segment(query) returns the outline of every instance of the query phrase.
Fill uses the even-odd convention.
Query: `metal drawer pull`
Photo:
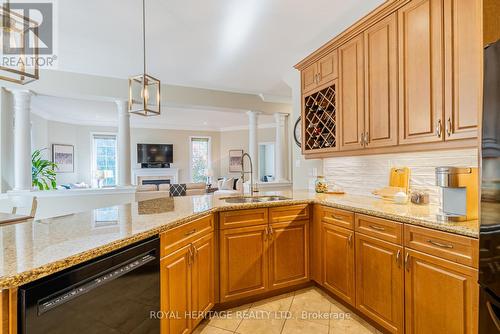
[[[405,260],[404,259],[405,268],[408,272],[409,270],[409,253],[406,253]]]
[[[369,227],[375,230],[380,231],[385,231],[385,228],[374,225],[370,225]]]
[[[400,261],[399,258],[400,260],[401,250],[398,250],[396,257],[396,262],[399,266]]]
[[[348,238],[348,242],[351,246],[352,242],[352,234],[350,234]]]
[[[344,218],[342,217],[337,216],[333,214],[332,213],[331,218],[338,220],[342,220]]]
[[[193,234],[196,233],[196,229],[194,229],[185,233],[185,236],[188,236]]]
[[[452,249],[453,247],[453,245],[449,244],[445,244],[434,241],[430,239],[426,241],[431,244],[439,247],[444,248]]]
[[[191,243],[188,250],[189,253],[188,262],[189,267],[192,264],[194,259],[193,258],[194,254],[193,253],[193,248],[192,250],[193,245]]]

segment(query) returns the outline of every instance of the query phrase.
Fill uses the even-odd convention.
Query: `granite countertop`
[[[438,208],[434,206],[419,206],[411,204],[399,205],[368,196],[314,194],[306,191],[283,191],[264,193],[285,196],[292,199],[277,202],[234,204],[227,203],[218,196],[210,195],[168,198],[154,193],[137,193],[135,202],[53,218],[27,221],[0,227],[0,239],[2,246],[0,257],[0,289],[13,288],[40,278],[157,234],[201,216],[214,212],[249,208],[266,207],[310,203],[315,203],[435,229],[476,238],[479,230],[478,221],[455,223],[437,222],[436,215]]]

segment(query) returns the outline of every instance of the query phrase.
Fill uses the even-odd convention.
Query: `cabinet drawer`
[[[402,244],[403,238],[403,224],[388,220],[360,214],[355,214],[355,230],[365,234],[371,236],[390,242],[398,244]]]
[[[416,250],[461,264],[473,267],[478,269],[478,239],[452,234],[446,232],[438,231],[427,228],[405,225],[404,232],[404,237],[405,247]]]
[[[266,224],[268,223],[268,208],[263,208],[261,209],[257,209],[239,210],[223,212],[220,213],[220,229],[237,228],[251,226]]]
[[[332,224],[340,227],[347,228],[353,230],[354,228],[354,213],[347,211],[339,209],[332,208],[326,207],[322,207],[322,212],[321,217],[322,215],[321,221]]]
[[[169,230],[160,234],[161,250],[161,257],[163,257],[182,247],[214,230],[214,215],[209,215],[192,221],[192,222],[187,223]]]
[[[297,221],[302,220],[309,220],[309,208],[308,204],[301,204],[297,205],[279,207],[269,208],[270,223]]]

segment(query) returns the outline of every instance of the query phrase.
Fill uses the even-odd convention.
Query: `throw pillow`
[[[219,190],[233,190],[234,184],[234,179],[232,178],[231,178],[224,180],[221,184],[221,188],[220,186]]]

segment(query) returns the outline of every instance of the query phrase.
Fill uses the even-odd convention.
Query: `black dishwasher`
[[[19,333],[33,334],[38,333],[75,333],[97,334],[106,333],[152,333],[156,334],[160,332],[160,322],[152,315],[159,310],[160,299],[159,254],[159,238],[153,238],[124,248],[20,287],[18,291],[18,325]]]

